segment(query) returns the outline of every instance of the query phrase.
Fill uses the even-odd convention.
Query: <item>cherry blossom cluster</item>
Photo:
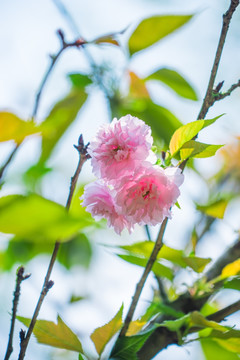
[[[126,115],[118,120],[115,118],[110,124],[102,126],[99,130],[95,138],[90,143],[88,151],[91,156],[92,169],[98,180],[85,186],[84,193],[82,197],[83,203],[82,203],[97,221],[103,218],[107,219],[108,227],[113,227],[116,233],[120,234],[125,227],[131,233],[135,224],[144,225],[156,225],[162,222],[165,217],[171,217],[171,209],[180,194],[179,187],[183,181],[183,175],[179,168],[171,167],[164,169],[158,165],[154,165],[156,162],[156,156],[152,151],[153,139],[151,135],[151,128],[141,120],[130,115]]]

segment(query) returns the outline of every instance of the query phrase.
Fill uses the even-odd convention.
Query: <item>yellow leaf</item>
[[[224,279],[225,278],[232,276],[237,275],[240,273],[240,259],[237,259],[237,260],[225,266],[222,271],[221,275]]]
[[[133,97],[140,98],[149,98],[149,94],[145,84],[144,80],[138,77],[134,72],[130,71],[129,73],[130,77],[130,92]]]
[[[35,133],[39,132],[39,130],[32,121],[25,121],[20,119],[20,118],[13,114],[9,112],[0,112],[0,142],[9,141],[9,140],[13,140],[18,144],[22,142],[25,137]]]
[[[101,355],[106,345],[120,328],[122,327],[122,320],[123,304],[118,312],[111,321],[103,326],[96,329],[95,330],[91,335],[91,339],[93,342],[95,346],[96,350],[99,355]]]
[[[36,337],[38,342],[47,345],[63,349],[70,350],[78,352],[83,353],[82,345],[78,338],[72,331],[63,321],[59,315],[57,319],[57,324],[51,321],[41,320],[37,320],[33,332]],[[28,327],[30,323],[31,319],[26,318],[18,316],[17,317],[18,320]]]
[[[132,321],[129,326],[126,336],[130,336],[135,335],[140,331],[147,322],[148,321],[140,320],[135,320],[137,321]]]

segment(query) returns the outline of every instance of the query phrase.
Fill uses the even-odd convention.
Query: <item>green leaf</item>
[[[96,350],[99,355],[101,355],[105,348],[107,344],[116,333],[117,332],[121,329],[122,325],[122,320],[123,306],[123,304],[118,312],[110,322],[103,326],[96,329],[91,335],[91,339],[93,342],[95,346]]]
[[[218,323],[217,322],[206,319],[201,313],[197,311],[193,311],[190,315],[191,321],[191,326],[195,326],[204,328],[208,327],[223,333],[227,331],[228,329],[227,327],[223,326]]]
[[[26,241],[26,237],[23,238],[18,238],[17,241],[12,240],[8,242],[8,247],[0,252],[0,269],[5,270],[9,270],[16,265],[25,264],[32,259],[37,256],[41,254],[47,254],[51,255],[53,248],[53,243],[44,239],[41,241],[33,242],[35,241],[30,239]],[[62,243],[59,252],[57,260],[61,264],[68,269],[78,266],[82,266],[86,268],[90,265],[92,254],[92,250],[91,245],[89,241],[84,234],[78,234],[68,242]]]
[[[45,162],[51,155],[53,150],[57,143],[65,132],[75,119],[80,109],[87,99],[87,95],[83,88],[74,86],[68,95],[56,104],[55,105],[46,119],[41,125],[41,129],[43,134],[42,147],[42,153],[40,158],[40,162]]]
[[[186,256],[183,251],[171,248],[165,245],[163,245],[156,259],[163,259],[167,260],[184,268],[188,266],[192,268],[194,271],[199,272],[203,271],[204,267],[212,260],[209,258],[201,258],[194,256]],[[132,255],[139,255],[144,256],[147,260],[150,256],[152,251],[155,244],[149,241],[145,241],[143,242],[139,242],[132,245],[121,246],[119,247],[127,252]]]
[[[33,121],[25,121],[21,119],[17,116],[16,115],[9,112],[0,112],[0,142],[6,142],[4,141],[14,140],[15,142],[19,144],[23,141],[25,137],[33,134],[40,133],[40,128],[35,125]]]
[[[188,257],[184,257],[184,260],[187,265],[192,268],[195,272],[200,273],[202,272],[207,264],[211,262],[212,259],[210,258],[202,258],[194,256],[190,256]]]
[[[220,359],[229,360],[239,360],[239,359],[238,355],[228,351],[224,349],[213,340],[211,339],[202,339],[201,342],[201,344],[205,357],[206,360],[210,360],[217,359],[222,360]]]
[[[91,84],[92,84],[92,81],[90,77],[86,74],[76,73],[69,73],[68,76],[71,82],[74,87],[82,89]]]
[[[227,350],[232,352],[236,354],[240,354],[240,339],[239,337],[237,338],[230,338],[226,340],[218,339],[214,339],[219,345]]]
[[[81,229],[89,225],[94,222],[88,220],[75,217],[68,213],[66,209],[61,205],[35,194],[31,194],[26,196],[20,195],[9,195],[0,199],[0,211],[1,215],[0,220],[0,232],[16,235],[18,237],[35,242],[49,241],[52,242],[69,239]]]
[[[170,331],[177,332],[184,326],[184,327],[188,327],[190,322],[190,318],[189,314],[187,314],[175,320],[165,320],[163,323],[159,324],[159,326],[168,328]]]
[[[148,76],[145,80],[146,81],[153,80],[160,81],[168,86],[180,96],[194,101],[198,100],[196,93],[192,87],[179,73],[174,70],[166,68],[161,68]]]
[[[209,126],[214,123],[217,119],[221,117],[223,115],[221,115],[209,120],[198,120],[187,124],[182,126],[176,130],[171,139],[169,145],[171,156],[174,156],[182,147],[185,143],[193,139],[200,131],[201,130],[208,126]]]
[[[193,15],[170,15],[160,16],[161,15],[143,19],[134,31],[131,36],[128,43],[130,55],[131,55],[152,45],[179,28],[189,21]]]
[[[33,332],[37,339],[39,343],[59,348],[78,352],[83,353],[82,345],[78,338],[70,328],[62,320],[59,315],[57,319],[57,324],[51,321],[43,320],[37,320]],[[25,318],[26,317],[17,316],[17,319],[21,322],[27,327],[30,325],[31,319]]]
[[[190,140],[183,145],[180,150],[180,154],[181,160],[184,160],[190,157],[199,158],[205,158],[210,157],[215,155],[216,151],[225,145],[212,145],[198,142],[194,140]]]
[[[227,206],[229,202],[227,199],[220,199],[216,201],[204,206],[205,205],[198,205],[196,206],[197,210],[198,210],[209,216],[216,218],[223,219],[225,212]]]
[[[240,291],[240,277],[238,276],[231,278],[230,279],[225,281],[223,287],[228,289],[232,289]]]
[[[112,351],[110,356],[110,360],[137,360],[137,353],[154,330],[154,329],[149,331],[141,333],[142,334],[131,336],[126,336],[128,337],[123,336],[118,339]]]
[[[154,266],[153,264],[152,271],[153,271],[155,275],[167,278],[170,280],[174,279],[173,278],[173,270],[166,266],[159,263],[160,262],[155,261]],[[147,263],[148,259],[131,255],[118,255],[120,258],[132,264],[137,265],[143,267],[145,267]]]

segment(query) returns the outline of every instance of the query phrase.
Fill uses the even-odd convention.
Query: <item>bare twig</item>
[[[12,310],[11,323],[9,337],[6,353],[4,359],[4,360],[8,360],[10,357],[13,350],[13,344],[12,346],[14,330],[16,318],[17,310],[20,294],[20,290],[22,281],[23,281],[30,277],[30,274],[28,274],[24,275],[24,266],[23,268],[22,266],[18,268],[17,273],[16,284],[13,299],[13,305]]]
[[[214,92],[212,99],[211,106],[217,101],[221,100],[228,96],[230,96],[233,91],[239,87],[240,87],[240,80],[238,80],[238,82],[232,85],[226,92],[222,93],[221,93],[218,91]]]
[[[163,244],[163,237],[165,230],[167,224],[168,218],[165,218],[161,225],[160,229],[155,245],[151,254],[148,261],[141,278],[136,287],[136,288],[132,301],[125,319],[124,324],[122,328],[119,336],[123,336],[126,334],[134,313],[139,299],[144,285],[147,278],[150,272],[160,250]]]
[[[200,111],[198,117],[198,119],[204,119],[209,109],[212,105],[212,100],[214,96],[213,89],[214,91],[214,84],[223,49],[226,37],[229,27],[230,22],[233,14],[239,4],[239,0],[231,0],[230,6],[226,13],[223,16],[223,21],[222,28],[216,53],[208,85],[204,100]]]
[[[51,56],[51,62],[49,67],[40,85],[40,87],[36,96],[35,102],[32,114],[32,118],[35,118],[38,110],[39,106],[40,99],[45,85],[57,61],[63,52],[67,49],[71,47],[76,47],[78,48],[84,45],[86,42],[84,39],[80,38],[73,42],[67,43],[64,36],[63,32],[60,30],[58,30],[57,33],[60,39],[61,45],[61,47],[57,54]]]
[[[4,172],[14,157],[14,156],[16,153],[18,149],[21,144],[19,144],[15,145],[15,146],[8,158],[4,164],[0,169],[0,180],[2,179],[3,175]]]
[[[61,243],[58,240],[55,244],[51,259],[48,268],[45,278],[41,293],[39,298],[30,324],[26,335],[22,335],[20,345],[20,351],[19,355],[18,360],[23,360],[25,356],[26,350],[31,336],[35,325],[37,320],[38,315],[43,302],[49,290],[54,284],[54,282],[50,280],[50,278],[54,264],[56,260],[59,248]],[[74,175],[71,180],[71,186],[70,184],[69,194],[66,205],[66,209],[68,210],[70,206],[77,181],[83,165],[90,157],[87,152],[88,145],[84,146],[83,139],[82,135],[80,135],[78,143],[75,147],[78,151],[79,155],[79,160],[76,171]]]
[[[63,52],[67,49],[73,47],[79,48],[83,46],[86,42],[86,41],[81,38],[79,38],[73,42],[67,43],[65,40],[63,32],[60,30],[58,30],[57,33],[60,39],[61,45],[61,46],[57,54],[50,56],[51,60],[50,65],[41,83],[38,91],[36,95],[35,101],[31,117],[33,119],[36,117],[39,106],[40,101],[44,88],[49,77],[57,61]],[[5,163],[1,168],[0,171],[0,180],[2,177],[4,172],[13,159],[21,144],[22,143],[15,145],[14,149],[13,149]]]

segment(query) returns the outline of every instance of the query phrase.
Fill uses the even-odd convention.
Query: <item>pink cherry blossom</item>
[[[88,150],[92,158],[92,165],[94,174],[98,177],[108,182],[118,179],[122,176],[132,173],[142,162],[146,160],[155,162],[155,156],[152,152],[151,149],[153,142],[150,127],[141,120],[130,115],[126,115],[118,120],[114,118],[111,124],[103,126],[98,132],[96,138],[92,141],[90,143]]]
[[[111,190],[105,185],[98,181],[85,185],[84,193],[81,198],[83,201],[82,206],[86,207],[86,211],[90,212],[95,219],[99,220],[103,218],[107,219],[107,223],[109,227],[113,227],[116,233],[120,234],[125,227],[128,229],[129,233],[131,232],[133,225],[126,219],[124,215],[120,214],[116,211],[116,208],[113,196],[112,197]]]
[[[132,177],[126,178],[128,177],[123,178],[121,183],[120,183],[116,197],[116,203],[118,207],[132,223],[137,223],[141,225],[147,224],[150,225],[156,225],[162,222],[165,217],[171,217],[171,209],[180,194],[179,187],[183,181],[183,175],[180,169],[176,168],[169,168],[165,170],[160,167],[150,165],[139,168]]]

